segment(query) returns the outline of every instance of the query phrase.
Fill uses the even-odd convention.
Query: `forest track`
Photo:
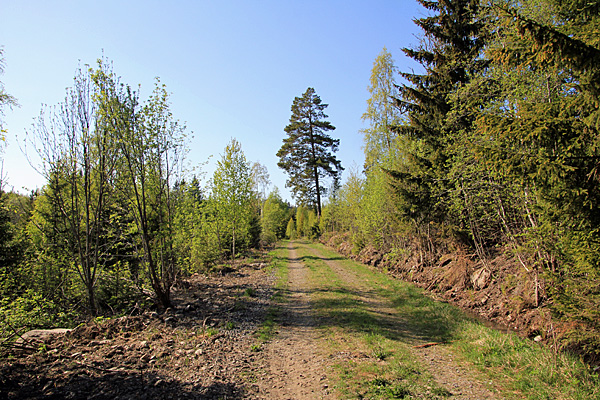
[[[319,344],[319,334],[316,329],[315,321],[310,301],[310,293],[313,289],[307,278],[308,271],[305,265],[298,259],[295,243],[290,242],[287,247],[288,251],[287,264],[288,272],[287,293],[285,302],[281,304],[280,324],[278,334],[266,347],[264,351],[264,358],[266,374],[259,384],[261,388],[260,392],[265,395],[264,399],[314,399],[331,398],[328,384],[326,380],[326,360]]]
[[[310,277],[323,268],[331,270],[342,284],[334,290],[353,294],[352,301],[360,303],[372,317],[372,321],[381,326],[375,327],[362,327],[365,331],[378,329],[384,325],[386,330],[398,332],[394,337],[398,340],[403,341],[402,345],[411,349],[410,357],[416,360],[422,373],[430,376],[439,393],[445,393],[444,397],[463,400],[496,399],[496,395],[489,389],[490,385],[477,378],[478,373],[458,361],[443,344],[430,345],[420,332],[411,331],[411,328],[397,312],[389,300],[379,295],[370,281],[338,260],[326,256],[314,246],[300,241],[288,242],[288,288],[286,301],[281,303],[281,323],[279,332],[266,347],[263,355],[266,374],[258,385],[267,399],[310,399],[333,398],[370,398],[360,393],[338,393],[333,382],[340,381],[332,365],[342,358],[350,359],[349,363],[363,362],[382,363],[355,348],[343,349],[331,344],[331,340],[339,342],[352,342],[351,338],[345,332],[346,326],[335,326],[336,322],[318,314],[314,304],[319,293],[326,293],[329,289]],[[433,395],[429,397],[426,392],[411,398],[441,398]],[[333,339],[326,337],[333,328],[335,332]],[[311,265],[305,264],[304,259],[311,260]],[[300,249],[305,256],[297,256]]]
[[[164,398],[213,399],[305,399],[400,398],[443,399],[492,399],[497,398],[470,368],[458,361],[444,345],[416,348],[428,340],[406,320],[380,291],[374,278],[382,275],[371,269],[368,276],[341,257],[324,254],[324,248],[296,240],[277,252],[287,264],[287,283],[281,291],[284,300],[273,299],[276,278],[265,262],[238,265],[232,272],[204,275],[193,275],[174,291],[175,308],[164,312],[151,312],[100,321],[91,321],[60,337],[48,338],[33,344],[29,352],[16,351],[9,357],[0,360],[0,399],[70,398],[75,399],[157,399]],[[256,335],[271,308],[279,309],[276,331],[266,343],[260,343]],[[405,370],[403,374],[385,369],[391,366]],[[358,326],[353,319],[356,310],[361,311]],[[377,355],[373,350],[381,347],[390,352]]]

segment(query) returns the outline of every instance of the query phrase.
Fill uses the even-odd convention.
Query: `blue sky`
[[[328,119],[337,129],[330,134],[341,141],[338,156],[346,170],[344,176],[354,166],[360,168],[364,160],[360,130],[365,126],[361,119],[369,95],[367,89],[373,62],[384,46],[391,52],[399,70],[407,71],[418,67],[401,52],[401,48],[417,45],[419,31],[411,20],[426,13],[414,0],[314,1],[259,0],[247,1],[151,1],[85,1],[51,1],[3,0],[0,4],[0,46],[4,46],[5,72],[0,78],[7,92],[17,98],[22,107],[4,111],[8,143],[4,153],[4,173],[8,179],[7,189],[24,190],[43,186],[44,180],[28,163],[19,146],[44,104],[53,105],[61,102],[79,64],[92,64],[103,55],[113,63],[115,73],[131,86],[141,85],[141,99],[147,98],[153,88],[154,77],[160,77],[170,93],[174,117],[187,124],[187,132],[192,134],[188,164],[193,167],[209,161],[201,168],[210,177],[215,163],[232,137],[239,140],[248,160],[261,162],[268,168],[273,185],[278,187],[284,198],[292,200],[285,186],[286,175],[277,166],[276,152],[281,147],[293,100],[311,86],[327,105]]]

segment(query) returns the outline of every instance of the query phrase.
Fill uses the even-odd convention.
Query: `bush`
[[[39,329],[57,327],[68,327],[73,325],[75,320],[75,314],[65,312],[51,300],[46,299],[42,295],[31,290],[29,290],[20,296],[14,299],[4,298],[0,303],[0,337],[4,338],[8,338],[31,329]]]

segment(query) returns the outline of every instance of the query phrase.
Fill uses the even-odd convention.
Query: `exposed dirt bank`
[[[332,236],[325,242],[327,246],[348,257],[383,270],[400,279],[411,282],[425,289],[437,299],[455,304],[499,329],[512,330],[530,338],[543,341],[551,347],[568,328],[552,321],[548,310],[545,305],[544,283],[537,278],[533,271],[527,271],[520,265],[504,256],[499,256],[489,261],[484,265],[474,261],[475,257],[460,251],[439,256],[432,266],[428,266],[417,256],[397,260],[368,246],[355,255],[346,235]]]

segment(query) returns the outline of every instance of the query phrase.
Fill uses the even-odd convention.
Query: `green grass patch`
[[[296,254],[310,270],[311,303],[316,314],[319,326],[325,341],[324,348],[333,362],[334,375],[332,378],[338,397],[348,399],[393,399],[414,398],[445,399],[451,394],[438,385],[427,371],[417,364],[411,354],[411,345],[403,340],[405,328],[398,329],[398,321],[387,315],[381,315],[373,311],[366,300],[379,294],[379,285],[390,282],[379,282],[380,276],[358,264],[352,266],[352,273],[357,274],[352,285],[346,282],[319,257],[310,250],[311,245],[300,244]],[[334,253],[322,254],[326,260],[339,262],[346,268],[348,263]]]
[[[436,384],[423,365],[419,365],[413,356],[413,345],[424,341],[441,342],[462,362],[473,364],[485,381],[492,381],[501,398],[530,399],[600,399],[600,380],[599,375],[575,357],[565,354],[557,354],[551,349],[511,333],[505,333],[486,327],[450,304],[438,302],[426,296],[423,290],[409,283],[396,280],[368,266],[345,259],[320,245],[296,242],[298,256],[309,267],[313,290],[311,297],[313,306],[317,313],[330,355],[335,361],[334,365],[336,388],[341,398],[375,398],[379,399],[408,398],[442,399],[451,396],[450,392]],[[364,298],[376,298],[386,302],[393,311],[393,316],[373,312]],[[334,260],[352,276],[352,284],[345,282],[326,264],[325,260]]]
[[[230,331],[234,329],[235,327],[235,323],[231,321],[227,321],[224,326],[224,329],[228,331]]]
[[[251,346],[251,351],[261,351],[262,345],[270,340],[276,332],[278,327],[277,320],[281,310],[281,305],[285,300],[284,293],[287,288],[288,276],[287,254],[286,241],[269,253],[270,260],[267,271],[275,274],[276,278],[273,295],[271,296],[272,304],[267,311],[263,322],[256,332],[257,343]],[[254,293],[248,293],[246,288],[243,295],[248,297],[254,295]]]
[[[466,324],[460,331],[456,341],[453,346],[460,355],[475,365],[492,379],[502,383],[508,390],[521,393],[514,398],[539,399],[568,399],[573,400],[600,399],[600,380],[598,374],[576,357],[568,354],[554,352],[551,348],[545,347],[528,339],[522,338],[513,333],[505,333],[489,329],[481,325],[471,324]]]

